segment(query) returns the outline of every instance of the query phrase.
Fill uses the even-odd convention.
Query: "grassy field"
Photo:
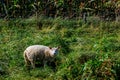
[[[58,18],[54,19],[50,18],[45,19],[47,18],[40,17],[40,18],[36,21],[34,17],[32,17],[28,19],[19,19],[7,21],[5,20],[0,20],[0,80],[119,80],[120,78],[120,23],[114,22],[103,22],[96,18],[89,18],[88,22],[86,24],[81,20],[70,20]],[[42,45],[53,46],[51,47],[61,46],[59,53],[51,64],[44,67],[40,66],[34,69],[27,70],[25,66],[23,57],[23,53],[27,46],[38,44]],[[36,25],[38,21],[40,25]]]

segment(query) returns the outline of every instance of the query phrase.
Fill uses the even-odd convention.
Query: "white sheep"
[[[38,61],[39,61],[45,65],[46,61],[47,61],[51,60],[54,56],[54,55],[58,53],[58,51],[59,47],[55,48],[48,47],[43,45],[34,45],[27,47],[26,50],[25,50],[23,55],[25,60],[25,64],[28,66],[30,63],[34,69],[35,67],[35,62]]]

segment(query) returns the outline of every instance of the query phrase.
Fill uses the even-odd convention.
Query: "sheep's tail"
[[[26,54],[27,54],[27,51],[25,49],[23,56],[26,64],[28,64],[28,58]]]
[[[25,60],[27,58],[26,51],[25,49],[23,56]]]

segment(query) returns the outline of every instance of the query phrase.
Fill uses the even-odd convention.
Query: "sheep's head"
[[[54,46],[54,48],[48,47],[50,48],[50,52],[53,56],[57,54],[58,54],[58,49],[59,51],[60,47],[55,48]]]

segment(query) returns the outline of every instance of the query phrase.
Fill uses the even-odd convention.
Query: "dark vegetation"
[[[118,0],[42,0],[44,1],[38,0],[1,0],[0,3],[0,17],[8,19],[11,18],[27,18],[34,14],[35,14],[37,18],[38,15],[43,15],[49,17],[53,17],[51,18],[57,17],[70,18],[68,19],[75,18],[83,18],[86,22],[86,17],[89,16],[94,15],[98,16],[102,19],[107,20],[115,20],[116,18],[116,17],[120,16],[120,1]]]

